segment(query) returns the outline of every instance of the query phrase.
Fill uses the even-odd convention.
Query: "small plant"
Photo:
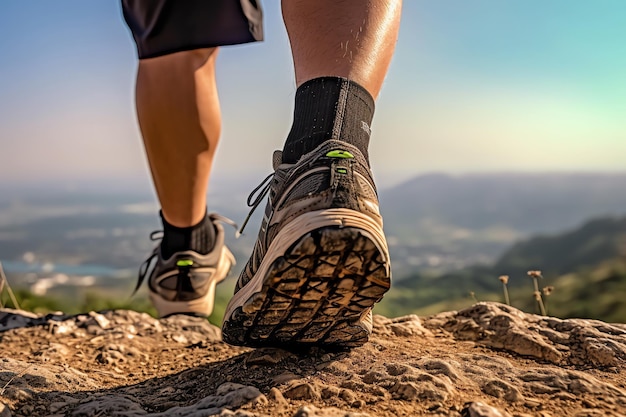
[[[543,316],[547,315],[541,294],[539,290],[538,280],[542,278],[542,272],[539,270],[531,270],[526,273],[533,279],[534,290],[533,295],[536,301],[540,311]]]
[[[508,290],[508,284],[509,276],[507,275],[501,275],[499,278],[503,285],[503,290],[505,303],[510,306],[510,300]]]
[[[548,297],[552,294],[554,290],[554,286],[547,286],[542,289],[542,290],[545,297],[545,302],[546,314],[548,311]]]
[[[0,308],[4,308],[4,305],[1,298],[3,290],[6,286],[7,293],[8,293],[14,308],[20,310],[19,304],[9,284],[3,269],[1,261],[0,264]]]
[[[475,292],[474,291],[470,291],[469,294],[471,298],[472,298],[475,303],[478,303],[479,302],[475,295]]]

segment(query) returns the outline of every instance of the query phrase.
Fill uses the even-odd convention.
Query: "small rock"
[[[351,407],[356,408],[361,408],[365,406],[366,404],[364,400],[356,400],[350,404]]]
[[[394,399],[397,399],[411,401],[422,401],[426,400],[441,401],[445,401],[449,395],[445,390],[430,384],[419,384],[415,382],[406,382],[398,381],[389,391]]]
[[[297,400],[317,400],[321,399],[320,393],[316,385],[304,382],[296,382],[286,389],[283,394],[287,398]]]
[[[377,384],[381,382],[382,381],[389,379],[389,374],[386,372],[382,370],[377,370],[375,369],[368,372],[362,377],[362,381],[367,384]]]
[[[460,371],[459,364],[453,361],[442,360],[436,359],[425,359],[418,364],[419,367],[425,370],[432,375],[444,375],[452,381],[459,381],[461,378],[459,373]]]
[[[221,339],[221,330],[208,322],[205,318],[180,315],[175,315],[159,320],[167,337],[169,335],[180,334],[183,330],[190,343],[196,343],[202,340],[205,341],[217,341]],[[136,324],[142,323],[138,319]],[[140,328],[138,333],[142,333]]]
[[[345,401],[348,405],[352,405],[358,399],[356,395],[352,390],[346,389],[342,389],[339,394],[339,397]]]
[[[366,413],[358,413],[348,412],[334,408],[328,408],[320,409],[314,406],[306,405],[297,410],[293,417],[370,417],[370,415]]]
[[[11,417],[12,415],[12,414],[8,406],[7,407],[4,403],[0,402],[0,417]]]
[[[54,322],[50,322],[49,325],[50,330],[53,335],[65,335],[74,333],[77,331],[75,323],[70,321],[58,323]]]
[[[267,403],[267,398],[255,387],[228,382],[219,386],[216,391],[215,397],[219,398],[219,401],[215,404],[219,407],[237,408],[247,403],[256,404],[263,404]]]
[[[536,408],[542,405],[541,401],[540,401],[533,399],[528,399],[524,402],[524,406],[525,406],[528,408]]]
[[[29,416],[33,414],[34,410],[34,408],[32,405],[28,404],[19,409],[19,413],[23,415]]]
[[[481,402],[474,402],[466,404],[467,405],[462,411],[462,415],[465,417],[512,417],[509,413],[500,410],[488,405]]]
[[[173,335],[172,338],[175,342],[182,344],[186,344],[188,343],[188,339],[183,335]]]
[[[276,384],[280,385],[294,380],[299,379],[299,376],[291,372],[284,372],[272,378],[272,381]]]
[[[178,406],[172,407],[162,413],[154,414],[150,414],[151,417],[162,417],[175,416],[184,417],[217,415],[230,416],[251,416],[239,410],[234,413],[223,409],[237,409],[245,404],[256,405],[264,405],[268,403],[267,399],[256,387],[227,382],[218,387],[215,394],[203,398],[191,405],[182,407]],[[131,413],[126,414],[130,417]]]
[[[110,322],[104,315],[91,311],[90,313],[89,311],[89,315],[102,329],[106,329],[110,326]]]
[[[419,336],[432,336],[432,332],[429,330],[423,327],[419,317],[415,315],[409,315],[391,319],[378,315],[373,316],[374,332],[375,334],[386,335],[394,335],[402,337]]]
[[[46,350],[43,354],[46,357],[59,355],[62,356],[67,356],[70,352],[67,346],[57,343],[50,343],[49,347]]]
[[[524,400],[518,389],[507,383],[501,380],[493,379],[484,384],[482,388],[483,392],[494,397],[499,398],[503,398],[509,402],[518,402]]]
[[[334,386],[326,386],[322,388],[321,393],[323,399],[327,399],[335,397],[339,395],[339,394],[342,390]]]
[[[288,405],[288,403],[281,392],[276,387],[272,387],[274,388],[271,388],[267,396],[268,400],[271,402],[275,403],[276,407],[280,408]]]

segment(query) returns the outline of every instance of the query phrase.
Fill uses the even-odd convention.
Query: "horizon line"
[[[562,170],[495,170],[458,172],[438,170],[427,171],[415,173],[403,172],[378,172],[374,169],[374,176],[385,189],[421,177],[449,177],[453,178],[499,176],[578,176],[582,175],[597,176],[614,176],[618,177],[626,175],[626,169],[614,170],[592,170],[584,169]],[[139,187],[153,193],[153,187],[150,177],[146,175],[141,177],[135,176],[118,176],[46,179],[0,180],[0,189],[8,189],[21,188],[25,190],[41,188],[57,189],[62,188],[68,191],[90,187],[98,187],[98,191],[103,188],[112,192],[117,189],[121,192],[126,191],[136,191]],[[247,173],[234,177],[212,177],[209,185],[209,189],[221,187],[219,185],[238,183],[253,183],[256,179],[266,175],[265,171],[257,173]]]

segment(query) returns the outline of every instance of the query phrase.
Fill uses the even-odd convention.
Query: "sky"
[[[498,0],[405,0],[398,44],[383,90],[377,103],[370,153],[375,173],[386,184],[426,172],[467,173],[513,171],[626,171],[626,2],[622,0],[566,0],[505,2]],[[54,0],[1,0],[0,5],[0,183],[101,180],[150,183],[134,109],[134,79],[138,62],[131,36],[122,19],[118,1]],[[289,45],[277,0],[264,0],[265,42],[222,48],[218,60],[217,78],[223,117],[222,138],[212,180],[270,173],[272,150],[280,148],[291,124],[295,87]]]

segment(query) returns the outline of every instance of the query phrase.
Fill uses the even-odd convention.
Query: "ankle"
[[[161,212],[160,214],[163,226],[163,238],[160,245],[162,258],[168,259],[174,254],[182,251],[191,250],[201,254],[207,254],[213,249],[216,238],[216,231],[215,226],[211,220],[206,214],[200,222],[189,227],[179,227],[169,224]]]
[[[374,112],[374,99],[365,88],[350,80],[338,77],[320,77],[306,82],[299,87],[296,93],[293,125],[286,141],[283,151],[283,163],[295,163],[303,155],[313,150],[323,142],[330,139],[340,140],[356,146],[367,160],[370,135],[370,127]]]

